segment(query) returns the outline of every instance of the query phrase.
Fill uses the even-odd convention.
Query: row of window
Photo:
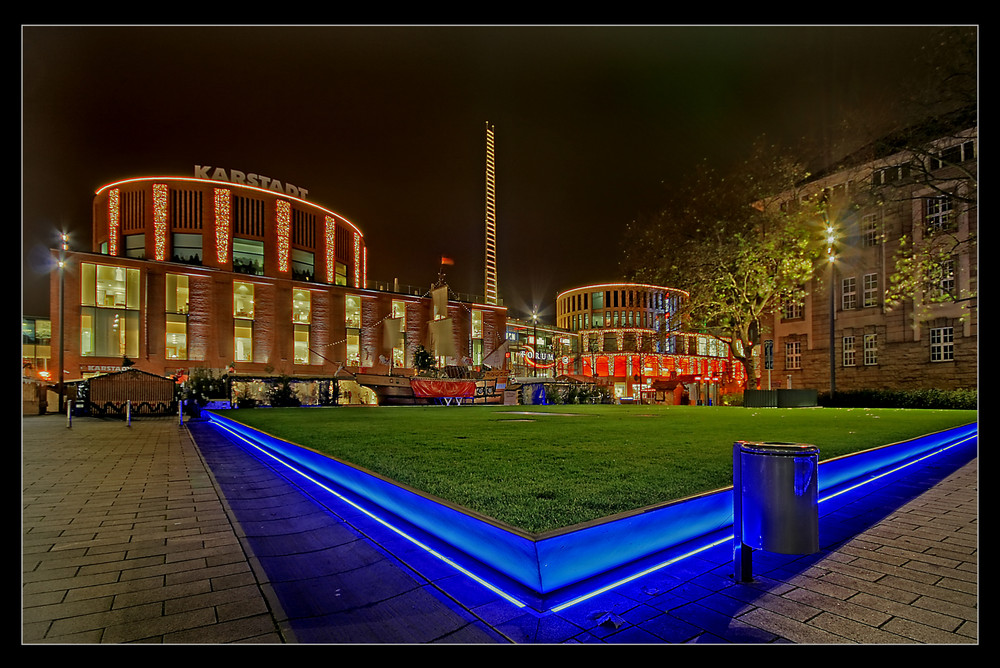
[[[139,319],[140,271],[136,269],[84,263],[81,267],[82,278],[81,313],[81,355],[86,356],[139,356]],[[173,360],[187,360],[189,297],[189,281],[187,275],[165,274],[165,358]],[[253,362],[254,325],[256,301],[254,283],[233,281],[234,359],[239,362]],[[312,322],[311,293],[308,289],[296,288],[292,294],[291,322],[293,330],[293,359],[296,364],[313,364],[310,352],[310,330]],[[393,299],[390,316],[384,322],[388,346],[392,351],[392,365],[406,367],[406,302]],[[357,295],[348,295],[345,300],[346,364],[356,366],[361,364],[362,299]],[[474,364],[481,364],[483,357],[483,313],[475,308],[472,312],[472,358]]]
[[[232,267],[234,272],[249,275],[264,276],[264,244],[263,240],[233,237],[232,242]],[[203,235],[195,233],[173,233],[172,238],[172,250],[171,261],[196,265],[203,265]],[[315,253],[295,248],[290,250],[290,261],[293,280],[315,281]],[[123,244],[123,256],[134,259],[145,259],[145,233],[124,235]],[[347,286],[347,266],[342,262],[336,260],[334,285]],[[104,242],[102,252],[107,253],[107,242]]]
[[[842,367],[853,367],[858,365],[858,345],[860,341],[861,363],[866,366],[878,365],[878,334],[865,334],[860,337],[852,336],[842,336]],[[940,327],[930,329],[930,362],[943,362],[954,361],[954,327]],[[785,368],[789,370],[797,370],[802,368],[802,341],[790,341],[785,343]]]

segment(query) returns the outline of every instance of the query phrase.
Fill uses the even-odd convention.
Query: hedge
[[[936,389],[898,390],[872,390],[861,390],[836,391],[832,397],[829,392],[821,393],[818,398],[819,405],[829,407],[877,408],[963,409],[977,410],[977,390],[973,389],[946,390]]]

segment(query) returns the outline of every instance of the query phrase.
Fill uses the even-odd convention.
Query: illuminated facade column
[[[231,191],[217,188],[214,192],[215,214],[215,228],[216,260],[220,266],[225,266],[229,258],[229,249],[231,225]]]
[[[114,256],[118,256],[119,232],[119,222],[120,210],[119,197],[120,191],[116,188],[109,191],[108,198],[108,254]]]
[[[291,206],[289,202],[279,199],[276,203],[276,224],[278,267],[280,272],[288,272],[290,265],[290,240],[291,218]]]
[[[487,122],[486,131],[486,165],[485,258],[485,300],[488,305],[498,305],[498,283],[496,253],[497,248],[496,227],[496,199],[494,153],[494,135],[493,126]]]
[[[166,257],[166,239],[168,223],[168,197],[169,187],[165,184],[153,184],[152,188],[153,196],[153,217],[154,239],[154,257],[156,261],[164,261]]]
[[[361,281],[361,238],[359,233],[355,231],[354,236],[354,287],[358,288],[362,288]]]
[[[326,282],[330,284],[335,284],[336,274],[335,219],[331,216],[325,216],[325,239],[326,261]]]

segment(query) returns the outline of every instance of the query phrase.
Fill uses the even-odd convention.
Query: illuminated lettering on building
[[[236,170],[227,170],[223,168],[204,165],[194,165],[194,173],[196,178],[230,182],[236,184],[251,186],[286,194],[290,196],[305,199],[308,194],[308,190],[288,183],[283,183],[276,179],[253,173],[247,173]]]

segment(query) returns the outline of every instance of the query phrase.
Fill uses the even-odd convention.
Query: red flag
[[[454,261],[450,258],[443,256],[441,258],[441,265],[454,265]]]

